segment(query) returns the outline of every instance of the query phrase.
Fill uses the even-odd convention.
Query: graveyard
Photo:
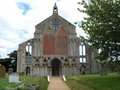
[[[30,85],[28,85],[30,89],[26,89],[28,90],[31,90],[30,84],[34,84],[38,85],[40,90],[47,90],[48,83],[46,78],[44,77],[32,77],[20,76],[20,80],[23,81],[19,83],[11,82],[8,81],[8,77],[6,74],[6,77],[0,79],[0,90],[9,90],[10,89],[15,90],[19,87],[22,88],[26,88],[24,87],[26,83],[26,86],[28,84]],[[24,85],[24,86],[23,87],[23,85]]]
[[[36,89],[39,90],[47,90],[48,82],[46,77],[40,77],[26,76],[19,74],[11,72],[10,73],[10,74],[5,72],[5,67],[1,65],[0,68],[0,90],[19,90],[17,89],[22,90],[26,89],[29,90],[36,90]],[[33,89],[34,87],[35,89]]]
[[[79,75],[81,74],[77,75],[67,75],[65,76],[67,80],[65,83],[72,89],[70,90],[80,90],[78,89],[83,90],[120,90],[120,85],[119,87],[120,79],[120,74],[116,73],[108,73],[108,75],[102,76],[99,74],[93,74]],[[47,78],[46,76],[42,77],[28,76],[24,75],[23,73],[19,74],[18,73],[14,73],[12,69],[9,69],[8,73],[6,73],[6,68],[2,65],[0,63],[0,90],[46,90],[48,89],[49,81],[48,83]]]
[[[70,90],[80,90],[78,89],[83,90],[120,90],[120,85],[119,87],[120,81],[120,75],[117,73],[110,73],[106,76],[100,76],[99,74],[79,75],[72,75],[66,76],[67,82],[66,80],[66,84],[72,89]],[[46,77],[39,77],[25,76],[21,75],[20,74],[19,79],[21,82],[17,83],[19,82],[14,83],[16,82],[9,82],[9,77],[7,73],[6,76],[2,78],[0,78],[0,90],[19,90],[16,88],[21,87],[24,85],[28,85],[28,83],[30,87],[30,84],[38,85],[39,87],[39,88],[35,90],[47,90],[49,82],[48,84],[48,82]],[[21,90],[23,89],[18,89]],[[32,89],[27,89],[30,90]]]

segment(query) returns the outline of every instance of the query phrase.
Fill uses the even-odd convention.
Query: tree
[[[8,72],[9,64],[10,66],[11,62],[10,59],[6,58],[1,58],[0,60],[0,64],[1,64],[6,67],[6,72]]]
[[[0,59],[0,64],[4,65],[6,67],[6,71],[8,71],[8,68],[13,68],[13,71],[16,72],[17,64],[17,51],[16,50],[7,55],[10,56],[8,58],[4,58]]]
[[[14,51],[9,54],[8,55],[11,62],[10,65],[13,69],[13,71],[16,71],[17,65],[17,51],[16,50]]]
[[[90,43],[96,48],[100,51],[97,58],[101,61],[99,62],[106,62],[102,64],[104,67],[106,63],[107,62],[112,61],[113,61],[117,62],[118,70],[120,67],[120,0],[92,0],[88,2],[86,0],[82,0],[82,2],[77,3],[80,4],[84,6],[84,10],[77,9],[81,12],[84,13],[88,14],[86,15],[88,16],[84,18],[81,25],[80,25],[85,32],[89,35],[87,38]]]

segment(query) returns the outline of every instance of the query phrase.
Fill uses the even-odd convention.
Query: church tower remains
[[[93,50],[86,44],[85,43],[83,47],[83,43],[80,40],[76,35],[76,33],[75,26],[60,16],[58,14],[58,8],[56,4],[55,4],[53,8],[53,14],[49,17],[40,23],[35,26],[34,38],[27,40],[27,41],[20,44],[19,45],[18,51],[17,70],[19,73],[23,72],[26,74],[24,75],[41,76],[48,76],[46,75],[54,76],[67,75],[83,73],[87,72],[88,73],[92,72],[92,69],[94,69],[93,73],[97,71],[97,69],[93,67],[97,67],[91,64],[91,62],[93,57],[92,56],[93,53],[88,53]],[[81,47],[81,51],[80,50]]]

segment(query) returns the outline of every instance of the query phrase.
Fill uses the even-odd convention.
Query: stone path
[[[63,80],[62,77],[50,77],[50,82],[49,83],[48,90],[71,90],[66,84]]]

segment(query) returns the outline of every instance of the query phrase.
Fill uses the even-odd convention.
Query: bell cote
[[[53,9],[53,14],[58,14],[58,8],[55,2]]]

